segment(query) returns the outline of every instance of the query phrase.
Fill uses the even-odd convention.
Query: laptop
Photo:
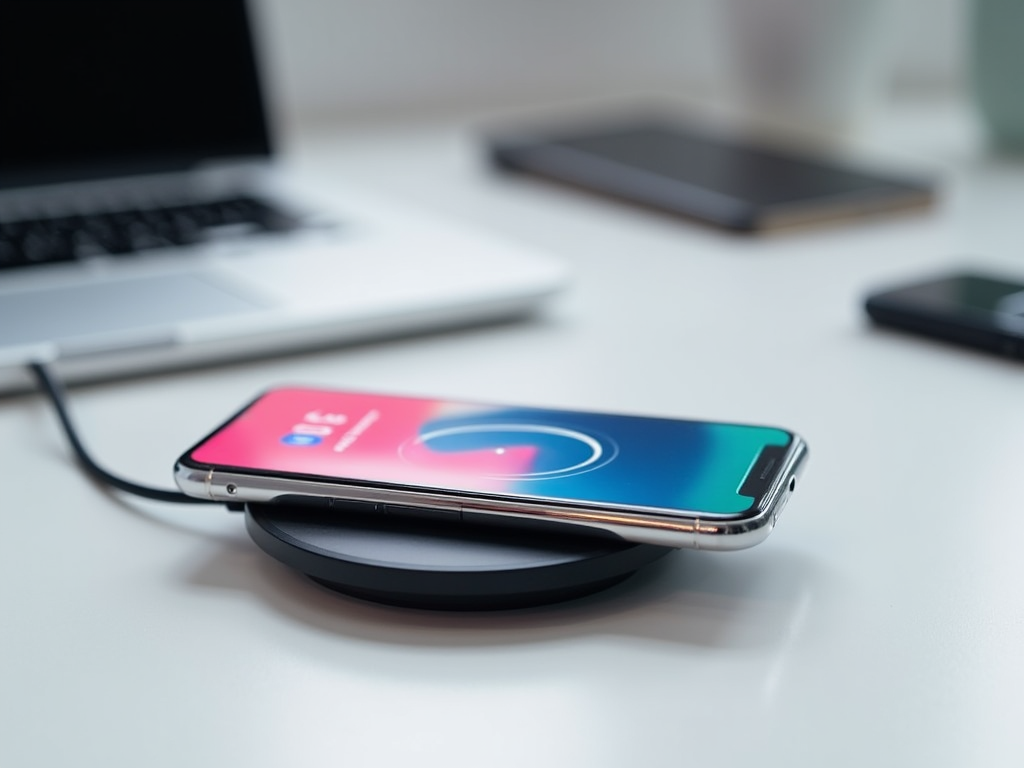
[[[64,379],[77,380],[315,347],[385,335],[514,317],[534,310],[566,283],[561,262],[463,227],[399,208],[338,184],[327,196],[305,189],[276,164],[252,21],[244,0],[2,0],[0,14],[0,392],[29,387],[26,362],[49,361]]]

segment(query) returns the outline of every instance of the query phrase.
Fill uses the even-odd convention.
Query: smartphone
[[[853,167],[837,160],[701,130],[664,119],[620,125],[534,133],[489,139],[490,158],[500,169],[537,176],[606,196],[679,215],[731,230],[754,233],[903,209],[926,207],[934,199],[933,184],[927,180]]]
[[[175,480],[185,494],[216,501],[309,504],[341,514],[416,517],[465,524],[534,525],[665,546],[724,550],[750,547],[768,536],[793,490],[808,453],[804,441],[793,432],[773,427],[486,404],[306,388],[276,388],[264,393],[178,459]]]
[[[1024,358],[1024,281],[973,272],[952,272],[871,293],[865,301],[866,312],[877,324],[1015,358]]]

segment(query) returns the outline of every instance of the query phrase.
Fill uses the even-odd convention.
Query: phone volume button
[[[462,518],[461,509],[449,509],[388,504],[378,505],[385,514],[406,518],[425,520],[435,520],[439,521],[460,522]]]
[[[329,508],[340,513],[371,514],[382,514],[381,504],[372,502],[351,500],[336,498],[327,499]]]

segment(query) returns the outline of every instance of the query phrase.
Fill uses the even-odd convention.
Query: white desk
[[[1024,274],[1024,163],[997,163],[979,154],[962,113],[926,108],[900,111],[878,123],[868,140],[916,154],[942,168],[948,185],[931,213],[760,240],[738,238],[532,182],[496,178],[481,163],[472,131],[459,121],[310,135],[296,145],[295,163],[326,180],[347,179],[562,255],[576,270],[576,285],[540,320],[74,389],[72,408],[100,461],[137,480],[168,486],[172,462],[183,448],[264,385],[286,381],[525,403],[771,423],[798,429],[812,445],[808,472],[777,530],[764,545],[739,553],[678,552],[605,594],[548,608],[487,615],[419,612],[364,603],[328,592],[263,556],[247,538],[239,516],[207,508],[179,508],[110,496],[73,467],[49,406],[36,395],[0,399],[2,502],[0,708],[0,764],[7,766],[515,766],[708,766],[1021,765],[1024,740],[1018,720],[1024,697],[1024,368],[1014,363],[868,328],[859,307],[862,294],[878,284],[964,260]]]

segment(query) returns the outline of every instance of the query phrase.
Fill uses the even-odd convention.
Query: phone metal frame
[[[534,522],[581,526],[633,542],[669,547],[715,550],[736,550],[751,547],[763,541],[773,529],[806,464],[807,444],[792,432],[792,442],[774,470],[774,476],[754,508],[735,516],[701,516],[700,512],[614,504],[574,503],[563,499],[517,498],[502,495],[425,489],[384,484],[371,485],[342,480],[326,480],[287,475],[272,475],[187,464],[185,455],[175,464],[175,481],[185,494],[224,503],[294,501],[298,497],[321,502],[326,507],[336,502],[363,504],[371,512],[387,514],[390,508],[399,508],[406,513],[421,509],[425,515],[460,521],[523,523]]]

